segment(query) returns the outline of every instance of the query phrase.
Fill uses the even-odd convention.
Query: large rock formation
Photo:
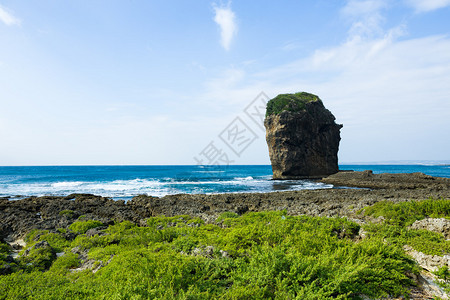
[[[273,179],[287,179],[318,178],[338,172],[338,159],[337,155],[339,146],[341,125],[335,124],[335,118],[331,112],[326,109],[318,96],[303,92],[294,94],[282,94],[268,101],[265,121],[266,135],[273,172]]]

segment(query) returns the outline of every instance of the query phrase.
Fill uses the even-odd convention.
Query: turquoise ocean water
[[[60,166],[16,167],[0,167],[0,197],[56,195],[67,195],[73,193],[89,193],[117,199],[123,199],[127,200],[139,194],[146,194],[156,196],[183,193],[224,193],[247,192],[268,192],[286,190],[293,190],[327,188],[333,188],[333,186],[320,183],[310,180],[291,180],[285,181],[271,180],[271,165],[216,166],[194,166]],[[376,173],[400,173],[421,172],[429,175],[450,178],[450,166],[446,165],[340,165],[340,170],[372,170]]]

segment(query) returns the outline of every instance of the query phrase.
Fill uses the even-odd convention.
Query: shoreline
[[[354,219],[361,219],[357,212],[363,208],[383,200],[398,202],[414,200],[437,199],[450,199],[450,178],[434,177],[420,173],[388,174],[390,173],[374,174],[368,170],[363,172],[340,172],[322,179],[323,183],[332,184],[338,188],[307,190],[279,191],[260,193],[189,194],[177,194],[158,197],[139,195],[128,201],[111,199],[106,197],[88,194],[74,194],[66,196],[53,196],[29,197],[19,200],[0,199],[0,240],[11,241],[24,236],[32,229],[54,230],[68,227],[82,215],[86,220],[98,220],[105,224],[111,224],[115,222],[128,221],[139,224],[148,218],[161,215],[169,216],[188,215],[201,218],[208,222],[213,222],[218,215],[224,212],[234,212],[241,215],[247,212],[286,210],[288,215],[304,215],[328,217],[346,217]],[[71,211],[64,215],[63,211]]]
[[[0,198],[8,198],[12,200],[24,199],[33,196],[57,196],[61,197],[75,193],[79,193],[99,195],[117,200],[130,200],[135,196],[142,194],[160,197],[182,193],[192,194],[245,193],[256,193],[278,191],[287,191],[328,187],[314,180],[273,180],[271,166],[230,166],[220,170],[224,172],[207,172],[198,166],[167,166],[163,167],[155,166],[145,166],[87,167],[83,166],[73,167],[47,167],[0,168],[0,180],[3,184]],[[342,165],[341,171],[353,170],[358,171],[373,170],[373,173],[406,173],[421,172],[425,174],[450,178],[450,169],[446,167],[435,166],[427,167],[417,165],[411,166],[398,166],[390,165],[381,167],[377,165],[366,165],[362,166]]]

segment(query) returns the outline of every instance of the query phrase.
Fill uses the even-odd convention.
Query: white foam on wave
[[[254,180],[255,179],[251,176],[246,176],[248,177],[237,177],[234,179],[244,181]]]
[[[42,196],[45,195],[65,195],[73,193],[85,193],[96,194],[108,197],[129,197],[147,193],[156,196],[163,196],[170,193],[170,188],[164,187],[162,183],[156,180],[136,179],[131,180],[117,180],[109,182],[83,182],[79,181],[67,182],[43,183],[19,184],[13,184],[5,186],[6,195]]]
[[[224,182],[224,181],[215,180],[212,180],[208,181],[173,181],[165,183],[165,184],[173,186],[181,185],[179,186],[186,185],[199,185],[216,184],[220,184]]]
[[[303,184],[301,185],[302,189],[306,189],[310,190],[315,189],[328,189],[333,188],[333,185],[331,184],[327,184],[319,182],[315,182],[307,181]]]
[[[54,188],[61,188],[72,187],[76,187],[81,185],[85,183],[80,181],[77,181],[73,182],[57,182],[50,185]]]
[[[48,195],[66,195],[74,193],[85,193],[101,195],[106,197],[119,198],[129,198],[141,194],[145,194],[159,197],[171,194],[186,193],[198,194],[203,193],[246,192],[269,192],[279,190],[291,190],[331,188],[334,186],[307,180],[271,180],[271,175],[254,177],[250,176],[221,180],[217,178],[203,178],[199,181],[185,180],[179,181],[163,179],[158,180],[154,179],[146,179],[118,180],[103,182],[71,181],[64,182],[19,184],[10,184],[2,185],[2,194],[9,195],[39,196]]]
[[[109,182],[90,183],[89,188],[96,190],[114,191],[117,190],[133,190],[152,189],[156,189],[162,186],[163,184],[162,182],[154,180],[139,179],[135,179],[131,180],[117,180]]]

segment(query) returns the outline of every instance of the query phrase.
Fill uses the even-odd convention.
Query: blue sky
[[[305,91],[317,94],[343,125],[339,155],[340,162],[365,162],[399,160],[449,160],[450,142],[450,0],[282,1],[55,1],[0,1],[0,165],[123,164],[197,164],[195,159],[210,152],[212,142],[217,153],[225,154],[234,164],[270,164],[263,130],[244,111],[262,91],[271,98],[278,94]],[[252,137],[242,150],[236,152],[226,134],[237,117]]]

